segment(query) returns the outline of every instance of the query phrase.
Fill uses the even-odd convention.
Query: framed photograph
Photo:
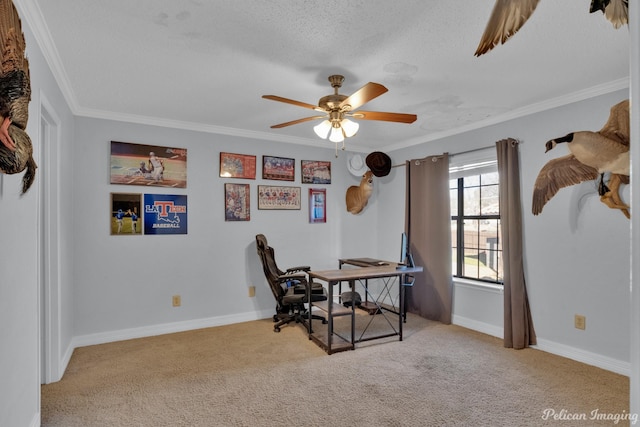
[[[220,177],[229,178],[235,178],[256,179],[256,156],[221,152],[220,155]]]
[[[285,158],[269,156],[263,156],[263,161],[262,178],[265,179],[287,181],[295,181],[295,160],[291,158]]]
[[[111,202],[110,207],[111,209],[110,220],[111,235],[142,235],[141,216],[141,194],[121,193],[111,193]]]
[[[163,234],[187,234],[187,195],[182,195],[144,194],[144,233],[156,235]]]
[[[309,189],[309,223],[326,223],[326,189]]]
[[[110,184],[152,186],[178,188],[187,188],[187,150],[182,148],[176,148],[111,141],[110,172]]]
[[[241,184],[225,183],[225,221],[250,221],[250,184]]]
[[[302,179],[302,183],[315,184],[331,184],[331,161],[320,161],[302,160],[301,163]]]
[[[301,187],[277,186],[272,186],[258,185],[258,209],[271,210],[301,210]]]

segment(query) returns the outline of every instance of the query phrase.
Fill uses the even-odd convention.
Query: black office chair
[[[307,309],[305,305],[310,301],[318,301],[327,300],[327,292],[321,284],[315,283],[310,287],[306,274],[310,269],[309,265],[289,268],[285,271],[278,268],[275,260],[274,249],[268,245],[266,237],[259,233],[256,238],[257,251],[263,266],[264,273],[276,300],[276,313],[273,317],[274,324],[274,332],[280,332],[280,327],[291,322],[302,323],[309,332]],[[321,320],[324,325],[327,321],[323,316],[312,315],[312,318]]]

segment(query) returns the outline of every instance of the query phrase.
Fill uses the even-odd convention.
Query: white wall
[[[78,196],[78,204],[72,209],[74,226],[75,345],[253,319],[272,315],[275,304],[262,272],[255,248],[255,235],[263,232],[277,252],[280,266],[309,265],[316,269],[335,268],[341,252],[341,242],[345,241],[360,249],[375,247],[375,234],[357,231],[375,218],[375,202],[359,217],[348,218],[344,204],[344,194],[348,186],[360,182],[346,171],[344,151],[337,160],[331,147],[321,149],[225,136],[86,118],[77,118],[76,136],[77,148],[74,153],[74,191]],[[184,148],[188,150],[188,182],[186,190],[109,184],[109,153],[111,140]],[[111,192],[186,194],[188,198],[188,235],[110,236],[110,196]],[[302,188],[302,209],[294,211],[257,210],[257,188],[258,184],[273,185],[292,185]],[[251,187],[251,220],[247,222],[224,222],[224,182],[249,183]],[[257,180],[224,179],[219,177],[219,155],[221,151],[257,155]],[[293,158],[297,161],[295,183],[261,179],[262,154]],[[301,185],[300,161],[304,160],[332,160],[332,183],[328,185]],[[308,189],[327,188],[327,224],[308,224]],[[173,308],[170,297],[177,294],[182,296],[182,307]],[[256,297],[248,298],[248,288],[256,285]]]
[[[491,146],[499,139],[513,137],[521,140],[522,198],[524,219],[526,279],[539,348],[619,372],[628,374],[630,313],[629,308],[629,221],[619,212],[607,208],[598,199],[594,185],[586,184],[561,190],[545,207],[540,216],[531,215],[531,199],[533,184],[539,171],[548,160],[567,154],[567,147],[560,146],[545,155],[544,143],[548,140],[575,130],[599,130],[607,120],[610,107],[628,96],[627,90],[613,93],[456,136],[391,153],[396,165],[408,159],[447,152],[453,154],[480,147]],[[502,297],[494,291],[484,297],[494,302],[485,307],[472,305],[478,298],[478,289],[455,286],[454,320],[467,326],[476,324],[484,333],[502,329],[502,322],[496,322],[495,301]],[[395,179],[388,183],[380,198],[379,217],[392,224],[399,224],[403,219],[402,210],[397,209],[398,193],[405,188],[404,174],[396,174]],[[574,314],[586,315],[587,328],[583,331],[573,328]],[[630,192],[627,185],[622,195],[628,201]]]
[[[68,157],[72,135],[72,116],[44,59],[32,32],[23,19],[23,25],[30,68],[32,96],[29,106],[29,118],[27,132],[31,137],[34,148],[34,157],[39,166],[34,184],[24,196],[20,196],[22,173],[14,175],[0,175],[0,234],[2,241],[0,248],[0,325],[0,426],[35,426],[40,424],[39,307],[40,290],[39,283],[39,266],[40,236],[38,219],[40,207],[42,173],[49,159],[43,158],[40,131],[40,109],[42,100],[46,98],[60,120],[60,147],[56,147],[62,157]],[[68,219],[61,219],[59,226],[65,237],[56,254],[63,259],[58,271],[61,282],[60,291],[57,297],[61,303],[59,343],[57,349],[68,348],[72,338],[71,281],[70,255],[71,237]],[[62,205],[71,206],[71,195],[67,185],[57,191]],[[59,171],[65,183],[71,182],[66,171]],[[21,3],[15,1],[18,11],[23,17]],[[63,355],[57,354],[57,359],[61,359]]]

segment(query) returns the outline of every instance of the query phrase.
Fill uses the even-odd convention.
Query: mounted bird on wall
[[[496,0],[494,7],[478,47],[474,56],[479,56],[489,51],[499,44],[503,44],[521,28],[533,13],[540,0]],[[613,25],[616,28],[628,23],[628,0],[592,0],[589,11],[591,13],[599,11],[603,12],[605,16]]]
[[[7,174],[15,174],[26,170],[22,182],[22,195],[28,190],[34,181],[37,166],[33,158],[33,149],[31,140],[25,130],[27,125],[28,115],[28,106],[31,96],[31,91],[28,60],[25,55],[25,44],[24,35],[21,28],[21,22],[12,0],[0,0],[0,117],[0,172]]]
[[[573,132],[563,137],[550,140],[546,144],[546,153],[560,143],[566,143],[571,154],[549,161],[540,171],[534,185],[532,208],[532,213],[536,215],[540,214],[545,204],[562,188],[583,182],[600,178],[598,190],[601,201],[611,208],[620,209],[626,217],[630,218],[629,207],[622,200],[619,194],[619,188],[622,183],[629,184],[630,164],[629,150],[630,132],[629,99],[612,106],[609,119],[603,128],[599,132],[583,131]],[[604,178],[606,173],[610,174],[609,181],[605,185]]]

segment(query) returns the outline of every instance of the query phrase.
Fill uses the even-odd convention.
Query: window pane
[[[503,270],[498,265],[502,262],[502,258],[497,250],[492,250],[488,249],[486,252],[485,268],[482,274],[487,275],[484,277],[480,277],[483,279],[497,281],[499,272],[499,271]]]
[[[476,250],[465,248],[465,255],[463,269],[463,276],[471,278],[478,278],[478,267],[479,263],[478,256],[478,251]]]
[[[479,186],[480,184],[480,175],[472,175],[470,176],[465,176],[464,179],[464,186],[466,187],[470,187]]]
[[[495,215],[499,214],[499,189],[498,185],[491,185],[489,186],[482,186],[481,189],[480,211],[482,215]]]
[[[457,189],[454,189],[450,190],[450,203],[451,215],[456,216],[458,215],[458,204]]]
[[[466,185],[463,191],[464,199],[464,216],[473,215],[480,215],[480,188],[476,187],[466,188]],[[465,180],[466,183],[466,177]]]
[[[499,176],[498,172],[492,172],[490,173],[482,174],[481,178],[482,180],[482,185],[500,184],[499,183]]]
[[[457,220],[451,220],[451,231],[452,253],[452,275],[458,275],[457,266]]]
[[[452,247],[452,264],[451,269],[452,267],[452,273],[454,276],[458,275],[457,268],[457,249],[456,247]]]
[[[463,237],[464,241],[464,248],[473,248],[477,249],[478,247],[479,220],[474,220],[466,219],[464,222],[464,233]]]

